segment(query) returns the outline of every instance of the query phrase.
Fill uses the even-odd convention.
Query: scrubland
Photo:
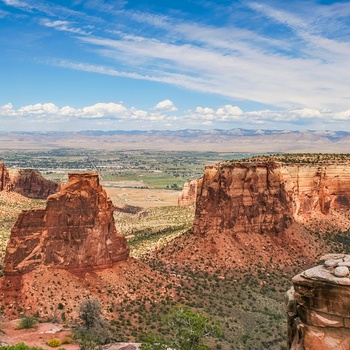
[[[177,191],[187,179],[201,176],[205,162],[212,163],[230,158],[228,154],[206,154],[163,152],[120,152],[112,157],[112,153],[104,155],[97,152],[87,155],[86,151],[79,153],[69,150],[32,153],[30,161],[28,155],[10,153],[5,156],[15,166],[31,165],[44,171],[46,178],[63,180],[69,171],[98,170],[102,176],[102,182],[116,207],[115,216],[117,230],[126,236],[131,248],[131,255],[140,259],[162,274],[170,277],[165,289],[175,291],[175,297],[159,296],[154,301],[150,296],[140,299],[125,299],[112,306],[119,316],[111,320],[115,337],[122,341],[140,341],[150,332],[166,335],[168,331],[165,325],[164,320],[174,305],[188,305],[194,310],[207,314],[212,320],[221,324],[222,334],[219,338],[209,340],[210,349],[241,350],[259,350],[263,349],[282,350],[286,349],[286,321],[284,305],[284,293],[291,287],[291,278],[305,268],[296,261],[294,267],[284,270],[261,266],[252,255],[251,264],[231,271],[225,271],[218,266],[212,274],[207,271],[196,272],[156,260],[152,254],[154,250],[162,248],[182,234],[190,234],[194,213],[194,207],[177,207]],[[45,205],[45,201],[29,199],[14,193],[0,192],[0,259],[2,260],[11,228],[21,210]],[[330,232],[322,235],[310,229],[310,234],[316,237],[324,245],[328,245],[333,252],[348,250],[350,243],[348,232]],[[321,155],[312,157],[303,155],[293,158],[282,155],[276,157],[277,160],[287,162],[305,162],[326,159]]]

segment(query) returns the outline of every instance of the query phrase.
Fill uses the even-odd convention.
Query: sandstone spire
[[[4,263],[4,271],[6,276],[22,274],[33,270],[39,265],[51,266],[68,270],[76,270],[80,271],[99,268],[111,267],[115,262],[128,259],[129,253],[128,245],[124,237],[116,232],[113,215],[113,206],[99,182],[98,173],[70,173],[68,181],[61,191],[48,197],[46,209],[32,209],[21,213],[13,228],[7,248]]]

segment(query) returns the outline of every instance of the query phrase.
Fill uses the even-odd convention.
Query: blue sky
[[[155,0],[151,1],[121,0],[54,1],[0,0],[0,131],[98,130],[199,129],[221,128],[278,129],[304,130],[309,129],[350,130],[350,1],[267,1]]]

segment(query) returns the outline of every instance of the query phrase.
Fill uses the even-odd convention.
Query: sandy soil
[[[71,334],[70,330],[64,328],[58,324],[48,323],[38,323],[36,328],[18,330],[16,329],[19,323],[19,320],[15,320],[9,321],[1,318],[0,323],[0,327],[4,332],[4,334],[0,334],[0,341],[7,344],[12,345],[23,342],[30,346],[38,346],[44,349],[53,349],[46,344],[50,339],[54,338],[58,339],[62,341],[63,339]],[[79,349],[78,345],[70,344],[65,344],[60,346],[61,347],[67,350],[74,350]]]
[[[125,204],[142,207],[143,208],[159,207],[170,206],[176,206],[177,204],[178,197],[181,192],[179,191],[148,189],[127,188],[105,187],[104,188],[114,204],[116,205],[121,204]]]

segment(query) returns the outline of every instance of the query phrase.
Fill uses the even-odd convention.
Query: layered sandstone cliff
[[[104,268],[112,266],[115,262],[128,259],[129,250],[126,240],[122,235],[117,234],[114,223],[113,213],[114,207],[99,183],[98,175],[94,173],[74,173],[69,175],[68,183],[58,193],[48,197],[46,209],[32,209],[24,212],[20,215],[12,229],[4,261],[4,271],[6,276],[26,273],[41,265],[67,269],[85,269]]]
[[[288,332],[288,349],[293,350],[346,350],[350,349],[350,276],[349,272],[350,262],[350,255],[330,255],[321,258],[323,264],[305,271],[293,278],[293,288],[287,292]]]
[[[221,268],[230,269],[240,267],[245,268],[257,263],[270,268],[287,268],[297,261],[300,266],[313,263],[318,256],[329,251],[326,242],[309,231],[328,232],[350,229],[350,162],[346,157],[337,163],[337,159],[332,158],[332,164],[328,163],[326,158],[322,163],[310,162],[308,157],[300,157],[304,162],[296,162],[294,156],[288,155],[287,162],[277,161],[268,156],[251,160],[226,162],[206,167],[203,177],[198,183],[195,216],[192,231],[176,240],[173,244],[158,253],[157,258],[169,263],[207,271]],[[176,250],[176,255],[172,254]]]
[[[50,195],[55,193],[59,191],[61,185],[57,182],[45,179],[40,173],[39,171],[31,169],[8,169],[9,177],[9,185],[6,187],[10,190],[23,195],[27,197],[35,198],[39,198],[46,199]]]
[[[185,183],[181,192],[178,198],[178,205],[181,206],[187,206],[194,205],[196,202],[198,183],[202,180],[200,179],[196,179],[194,180],[189,180]]]
[[[337,165],[329,165],[285,164],[272,161],[270,162],[228,162],[206,167],[202,182],[198,189],[195,219],[193,229],[195,233],[202,234],[213,232],[224,232],[232,234],[243,233],[281,233],[293,222],[304,223],[312,217],[317,219],[350,210],[350,168],[347,164]],[[349,225],[349,220],[344,220],[344,226]]]
[[[13,191],[27,197],[36,198],[40,198],[45,199],[50,195],[59,191],[61,185],[57,182],[45,179],[40,173],[39,171],[31,169],[9,169],[4,166],[3,163],[0,163],[0,191]]]

